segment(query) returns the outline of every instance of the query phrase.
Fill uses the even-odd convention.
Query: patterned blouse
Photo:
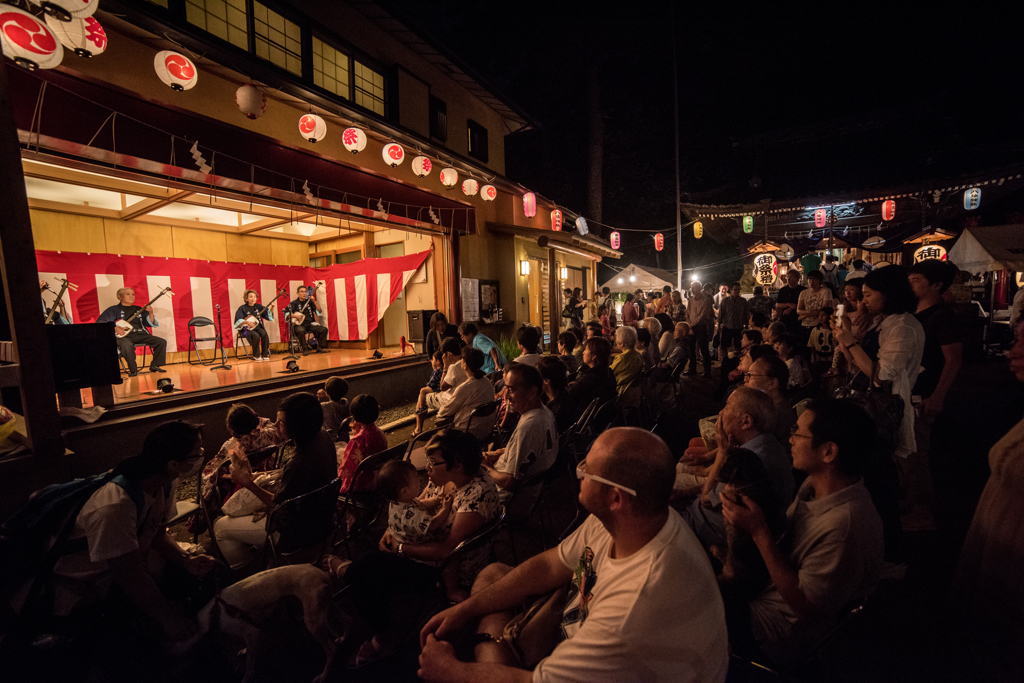
[[[202,475],[201,494],[213,510],[218,508],[237,487],[228,476],[230,464],[229,452],[238,451],[247,456],[268,447],[281,444],[284,440],[276,423],[272,423],[269,419],[260,417],[258,426],[249,434],[238,437],[232,437],[225,441],[215,457],[206,464]],[[255,467],[253,471],[267,471],[282,467],[281,454],[277,453]]]
[[[432,540],[428,534],[427,530],[434,516],[417,501],[405,503],[401,502],[391,502],[389,508],[388,523],[396,542],[415,544]]]
[[[364,426],[355,436],[350,439],[345,449],[342,461],[337,474],[342,480],[339,492],[344,493],[349,491],[357,468],[364,458],[381,452],[388,449],[387,438],[375,423]],[[373,487],[373,480],[363,481],[365,473],[355,490],[367,490]]]
[[[447,538],[458,514],[475,512],[483,516],[485,525],[494,520],[498,515],[501,507],[498,497],[497,487],[489,475],[482,475],[471,480],[468,484],[454,492],[452,509],[443,528],[439,533],[439,538]],[[460,572],[460,582],[464,585],[472,585],[472,581],[488,562],[490,548],[484,547],[470,552],[463,556]],[[429,483],[424,490],[428,497],[443,495],[443,488]],[[441,561],[423,562],[435,566],[441,566]]]

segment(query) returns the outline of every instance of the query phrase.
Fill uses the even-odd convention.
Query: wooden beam
[[[24,176],[47,180],[72,184],[78,186],[117,192],[146,197],[163,197],[178,191],[159,185],[155,185],[121,179],[68,168],[49,165],[21,158],[21,165]]]
[[[191,191],[180,190],[174,191],[168,196],[163,198],[147,198],[133,204],[118,212],[118,217],[122,220],[128,221],[136,219],[153,211],[179,201],[195,193]]]
[[[268,218],[247,224],[238,234],[243,235],[247,235],[280,226],[288,224],[292,222],[302,222],[310,218],[314,218],[316,214],[296,214],[289,217],[277,218]]]

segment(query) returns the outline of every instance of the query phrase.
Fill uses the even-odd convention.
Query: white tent
[[[675,289],[675,284],[639,266],[632,265],[626,267],[619,273],[601,285],[600,290],[607,286],[612,292],[623,291],[631,292],[640,289],[647,291],[655,290],[660,291],[667,285]]]
[[[965,229],[948,253],[948,260],[962,270],[972,273],[996,271],[1005,269],[1014,272],[1024,271],[1024,225],[1005,225],[1001,226],[977,227]]]

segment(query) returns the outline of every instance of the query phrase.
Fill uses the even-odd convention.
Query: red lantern
[[[620,233],[614,230],[610,235],[610,244],[612,249],[618,250],[620,246]]]
[[[662,251],[664,247],[664,237],[662,233],[657,233],[655,236],[655,247],[658,252]]]
[[[523,196],[524,215],[528,218],[533,218],[536,214],[536,198],[535,194],[531,192],[527,192]]]
[[[883,220],[888,221],[892,220],[894,218],[895,210],[895,200],[886,200],[882,205],[881,213]]]
[[[819,209],[815,211],[814,217],[815,221],[815,226],[819,228],[825,227],[827,219],[827,211],[824,209]]]
[[[562,230],[563,219],[562,214],[560,210],[555,209],[551,213],[551,227],[552,231],[558,232]]]

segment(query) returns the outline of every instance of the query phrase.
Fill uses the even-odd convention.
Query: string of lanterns
[[[55,68],[62,62],[65,48],[71,50],[78,56],[86,58],[101,54],[107,47],[108,39],[101,25],[93,16],[98,6],[98,0],[49,0],[43,4],[44,20],[29,12],[10,5],[0,6],[0,44],[3,54],[14,61],[18,66],[30,70]]]

